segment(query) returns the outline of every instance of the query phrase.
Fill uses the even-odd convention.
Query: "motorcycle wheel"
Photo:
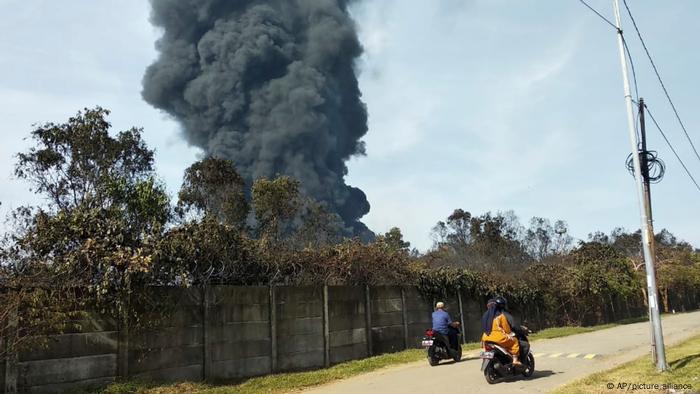
[[[436,349],[433,345],[431,347],[427,349],[427,356],[430,366],[435,366],[439,364],[440,359],[437,355],[436,353]]]
[[[533,375],[535,368],[535,362],[534,357],[531,353],[529,354],[528,355],[528,366],[523,373],[522,373],[524,377],[530,377]]]
[[[457,352],[456,350],[454,357],[453,355],[453,359],[455,362],[459,362],[461,360],[462,356],[462,351],[461,346]]]
[[[493,366],[492,363],[489,363],[484,371],[484,375],[486,380],[488,384],[494,384],[498,382],[498,377],[499,377],[497,372]]]

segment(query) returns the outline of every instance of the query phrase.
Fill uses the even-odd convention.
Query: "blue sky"
[[[512,210],[525,222],[533,215],[568,221],[573,236],[584,239],[589,232],[622,226],[632,230],[640,226],[633,180],[623,165],[630,148],[627,131],[619,62],[614,31],[577,1],[454,1],[383,0],[358,2],[351,8],[366,52],[358,64],[361,88],[370,119],[366,156],[352,159],[347,183],[363,188],[373,208],[363,221],[377,233],[398,225],[412,244],[424,250],[431,245],[430,228],[457,207],[476,213]],[[142,73],[157,55],[153,45],[160,33],[148,23],[149,6],[145,0],[94,1],[0,0],[0,152],[0,215],[23,204],[42,202],[12,175],[13,155],[29,146],[25,139],[35,122],[62,122],[81,108],[99,105],[113,110],[111,120],[116,130],[141,125],[149,145],[157,150],[157,170],[175,196],[183,171],[200,153],[182,142],[178,125],[140,98]],[[693,140],[700,148],[700,112],[696,111],[700,54],[698,50],[700,3],[690,0],[659,3],[648,0],[634,0],[630,5]],[[700,195],[655,130],[648,130],[650,146],[659,151],[667,166],[666,178],[652,190],[656,229],[668,228],[681,238],[700,246]],[[623,21],[637,70],[641,93],[696,178],[700,177],[700,163],[686,143],[627,20]],[[589,0],[592,5],[612,19],[611,1]]]

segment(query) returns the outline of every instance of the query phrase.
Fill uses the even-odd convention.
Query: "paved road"
[[[429,367],[427,360],[384,369],[309,390],[308,393],[330,393],[334,394],[367,393],[419,393],[423,394],[438,392],[466,393],[525,392],[546,392],[568,382],[596,372],[610,368],[644,355],[648,355],[650,334],[648,322],[615,327],[590,333],[572,336],[531,342],[531,347],[536,356],[536,372],[529,380],[519,379],[490,385],[486,382],[480,369],[481,359],[468,359],[458,363],[445,362],[435,367]],[[681,342],[692,336],[700,334],[700,312],[665,316],[662,321],[666,345],[672,345]]]

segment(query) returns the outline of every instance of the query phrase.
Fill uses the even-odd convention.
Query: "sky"
[[[355,2],[351,8],[365,52],[357,64],[360,86],[369,114],[369,131],[365,137],[367,155],[350,159],[347,182],[366,192],[372,211],[362,219],[374,232],[384,232],[397,225],[411,244],[421,250],[431,248],[430,228],[459,207],[475,214],[513,210],[524,224],[534,216],[566,221],[574,238],[583,239],[596,230],[609,231],[618,225],[634,231],[640,223],[634,180],[623,165],[631,149],[627,127],[622,81],[615,31],[577,1],[455,0],[368,0]],[[0,217],[25,204],[42,204],[40,197],[31,193],[27,184],[13,177],[14,155],[29,148],[26,138],[35,123],[63,122],[81,109],[98,105],[111,110],[110,120],[115,130],[143,126],[145,140],[156,152],[156,168],[174,198],[179,188],[184,170],[202,154],[183,141],[179,124],[141,99],[141,80],[145,69],[158,56],[153,45],[161,33],[149,24],[149,3],[144,0],[31,0],[0,0]],[[700,148],[700,112],[697,105],[700,23],[700,2],[685,0],[660,3],[649,0],[629,1],[640,29],[694,143]],[[649,149],[657,150],[667,166],[666,177],[652,188],[655,229],[668,228],[680,238],[700,247],[700,194],[656,130],[648,128]],[[700,182],[700,160],[696,157],[675,120],[630,23],[626,18],[622,24],[635,64],[640,93],[691,172]],[[587,1],[612,20],[612,6],[609,0]]]

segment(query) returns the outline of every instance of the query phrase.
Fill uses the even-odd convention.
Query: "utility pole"
[[[622,33],[619,0],[613,0],[613,7],[616,25],[618,31],[617,38],[622,71],[628,124],[638,201],[640,210],[641,222],[642,247],[645,261],[648,303],[650,311],[650,320],[656,351],[656,362],[657,370],[662,371],[667,369],[663,336],[659,312],[659,307],[654,262],[651,246],[651,240],[653,240],[653,233],[651,232],[650,219],[645,203],[646,199],[644,189],[637,136],[635,130],[635,122],[628,74],[628,70]]]
[[[652,214],[650,191],[649,165],[648,161],[646,139],[645,121],[644,114],[644,99],[640,98],[638,105],[638,109],[640,126],[641,143],[640,158],[640,163],[642,174],[644,190],[644,208],[647,214],[648,226],[652,235],[650,239],[650,248],[652,256],[656,257],[654,241],[653,221]],[[658,362],[657,357],[655,336],[653,330],[651,330],[651,357],[654,364]],[[652,310],[650,306],[648,309],[649,321],[652,322]]]
[[[645,124],[645,115],[644,117],[645,108],[644,99],[640,98],[638,107],[640,123],[641,145],[641,149],[643,153],[642,157],[640,158],[640,162],[644,184],[645,205],[645,209],[647,213],[648,226],[650,230],[651,237],[650,238],[650,248],[652,256],[656,258],[654,233],[653,226],[653,220],[651,200],[649,165],[647,153],[647,146]]]

